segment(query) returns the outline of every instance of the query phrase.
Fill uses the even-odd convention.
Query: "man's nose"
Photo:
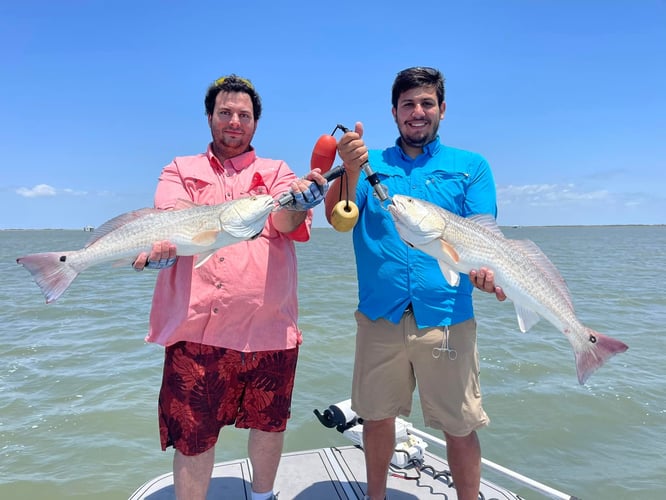
[[[426,114],[424,109],[422,105],[420,104],[415,104],[412,113],[412,115],[420,116],[424,116]]]

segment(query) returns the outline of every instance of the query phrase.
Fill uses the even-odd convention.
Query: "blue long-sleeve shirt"
[[[467,275],[462,275],[459,287],[451,287],[445,280],[435,259],[419,250],[411,248],[400,239],[389,212],[379,201],[365,176],[362,172],[356,190],[356,201],[360,213],[353,235],[359,291],[359,310],[371,319],[384,318],[398,324],[407,306],[411,302],[418,327],[451,325],[473,318],[472,286]],[[485,213],[496,216],[496,194],[493,176],[488,163],[480,154],[444,146],[438,137],[424,147],[424,153],[414,159],[405,154],[396,140],[396,145],[385,150],[369,150],[369,164],[391,195],[401,194],[429,201],[463,217]]]

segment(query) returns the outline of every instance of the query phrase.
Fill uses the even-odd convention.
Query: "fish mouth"
[[[406,221],[413,217],[407,216],[407,206],[406,202],[402,198],[394,197],[391,204],[388,205],[388,209],[394,219],[395,223],[401,223],[405,226],[407,226]]]
[[[267,195],[257,195],[250,197],[254,202],[263,198],[263,206],[256,211],[254,211],[247,215],[245,215],[239,211],[236,212],[240,219],[245,223],[251,225],[263,219],[274,210],[274,202],[273,198]]]
[[[392,204],[387,207],[397,223],[399,220],[405,227],[418,228],[427,217],[428,214],[419,209],[419,205],[414,205],[416,208],[409,209],[408,205],[414,204],[414,200],[409,197],[395,195],[392,200]]]
[[[433,240],[436,236],[430,231],[425,230],[421,227],[426,219],[428,214],[419,209],[419,204],[414,205],[414,201],[411,197],[397,195],[392,198],[392,204],[387,207],[392,216],[396,229],[401,240],[411,248],[418,248],[419,245],[426,244]]]
[[[399,219],[401,214],[400,208],[403,206],[401,201],[394,198],[393,198],[390,203],[387,207],[394,219]]]
[[[234,216],[228,218],[223,224],[223,230],[234,237],[246,240],[251,240],[255,239],[263,233],[267,218],[273,210],[273,198],[267,195],[256,195],[250,197],[253,202],[261,206],[252,206],[250,210],[242,209],[238,206],[230,207]]]
[[[393,199],[391,204],[387,207],[393,218],[396,229],[401,240],[406,244],[412,248],[414,248],[414,244],[403,236],[403,234],[409,231],[408,225],[404,223],[401,210],[403,206],[403,202],[401,200],[397,200]]]

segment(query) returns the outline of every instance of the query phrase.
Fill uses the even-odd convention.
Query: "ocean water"
[[[611,359],[582,386],[577,383],[572,350],[565,337],[544,320],[526,334],[519,333],[512,305],[477,292],[476,300],[484,405],[492,424],[479,432],[484,458],[582,499],[660,499],[666,497],[666,287],[662,278],[666,263],[666,226],[620,227],[530,227],[505,229],[507,237],[532,239],[549,255],[568,282],[580,319],[590,327],[625,341],[631,349]],[[0,499],[125,499],[144,481],[171,470],[172,451],[160,451],[156,418],[156,399],[161,376],[162,348],[144,343],[155,273],[136,273],[130,269],[101,266],[85,271],[57,302],[48,305],[25,269],[15,263],[15,258],[26,253],[80,248],[91,234],[80,231],[0,231],[0,339]],[[315,228],[311,242],[298,245],[300,278],[300,324],[304,335],[285,452],[342,443],[336,431],[323,428],[312,412],[348,398],[354,350],[355,271],[350,234]],[[246,456],[246,431],[224,429],[215,452],[217,461]],[[541,497],[489,470],[484,475],[530,499]],[[424,429],[417,400],[410,421]]]

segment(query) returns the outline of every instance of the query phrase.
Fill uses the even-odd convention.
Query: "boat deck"
[[[366,478],[363,452],[357,446],[349,446],[325,448],[283,454],[279,467],[274,491],[279,494],[280,500],[336,500],[363,499],[366,488]],[[393,468],[388,479],[388,495],[391,500],[416,500],[430,497],[451,500],[458,499],[455,488],[449,485],[448,464],[444,459],[425,451],[423,463],[419,468],[409,467],[403,469]],[[215,464],[207,499],[249,500],[251,496],[251,467],[247,458]],[[175,499],[173,476],[169,473],[148,481],[131,495],[129,500],[168,500]],[[485,499],[501,500],[522,498],[510,491],[482,479],[481,492]]]

